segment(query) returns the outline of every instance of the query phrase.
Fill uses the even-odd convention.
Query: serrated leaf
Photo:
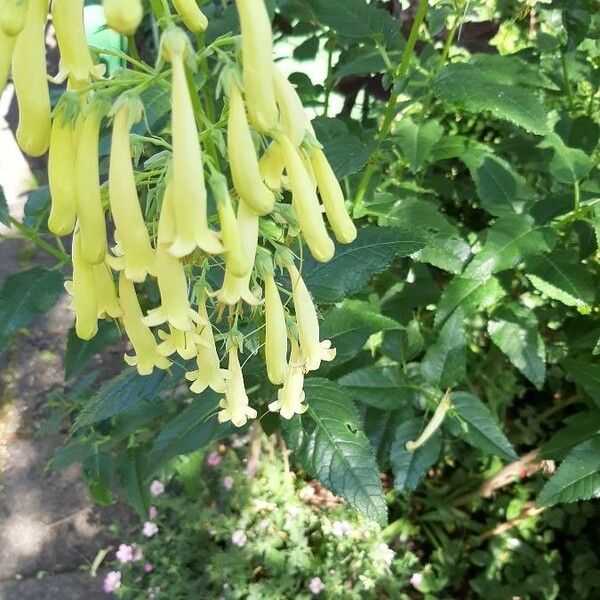
[[[412,255],[413,260],[424,263],[430,264],[438,268],[456,275],[462,272],[464,265],[471,255],[471,249],[468,243],[461,239],[439,235],[432,238],[426,247]]]
[[[475,64],[457,63],[447,65],[440,71],[433,84],[433,88],[436,95],[446,102],[476,113],[487,111],[491,112],[494,117],[509,121],[532,133],[543,135],[548,132],[547,111],[540,101],[530,90],[504,83],[499,83],[492,72],[480,70]]]
[[[149,490],[144,473],[144,456],[140,448],[130,448],[120,455],[117,466],[117,475],[126,500],[129,504],[143,520],[147,517],[150,506],[150,497]]]
[[[437,120],[432,119],[422,123],[417,124],[409,117],[405,117],[396,128],[396,134],[400,148],[409,165],[410,170],[414,173],[418,172],[424,164],[428,161],[432,148],[441,138],[444,132],[443,128]]]
[[[488,409],[477,396],[464,392],[454,392],[450,397],[455,414],[459,416],[466,428],[462,436],[467,443],[488,453],[510,460],[517,460],[517,454]]]
[[[349,373],[338,379],[338,383],[348,389],[349,395],[355,400],[376,408],[387,410],[396,410],[410,404],[413,399],[416,387],[410,383],[401,370],[400,365],[372,365]]]
[[[82,340],[78,338],[73,327],[69,332],[67,340],[67,345],[64,364],[65,366],[65,378],[68,379],[82,372],[93,358],[119,339],[120,335],[119,329],[115,323],[102,320],[98,324],[98,333],[90,340]]]
[[[594,301],[595,295],[595,290],[593,277],[581,263],[575,253],[567,250],[560,250],[548,255],[539,255],[528,260],[525,267],[525,275],[539,291],[551,298],[559,301],[568,306],[573,306],[585,311],[589,310]]]
[[[12,274],[8,277],[0,290],[0,321],[2,328],[0,335],[0,353],[6,350],[14,335],[19,329],[26,327],[35,316],[46,313],[54,306],[63,290],[63,277],[59,271],[53,271],[38,267]]]
[[[507,215],[499,219],[487,231],[485,243],[480,251],[469,264],[463,273],[465,277],[481,279],[485,279],[491,274],[516,267],[529,257],[551,251],[557,237],[549,227],[537,226],[531,217],[523,215]]]
[[[531,310],[515,303],[503,306],[494,313],[488,324],[488,332],[492,340],[509,359],[513,365],[539,389],[543,386],[545,380],[546,366],[546,355],[544,342],[539,333],[537,318]]]
[[[544,486],[537,499],[538,506],[550,506],[560,503],[566,503],[600,497],[600,436],[584,442],[576,447],[570,452],[554,474]]]
[[[543,71],[540,64],[531,64],[514,55],[488,54],[475,54],[471,56],[470,63],[479,69],[486,73],[493,73],[494,80],[500,83],[511,85],[521,85],[531,87],[537,87],[557,91],[560,89]]]
[[[425,246],[424,236],[420,232],[404,230],[399,228],[366,227],[359,230],[357,238],[352,244],[338,246],[334,257],[329,263],[320,263],[308,256],[303,265],[303,278],[317,302],[323,304],[332,304],[357,293],[366,286],[373,276],[383,271],[399,256],[407,256]]]
[[[453,278],[444,291],[439,301],[435,318],[435,325],[440,326],[459,306],[466,319],[477,312],[483,311],[492,306],[505,295],[505,291],[495,277],[491,277],[485,281],[458,276]]]
[[[461,309],[457,309],[442,327],[435,342],[428,348],[421,363],[421,372],[426,382],[441,388],[453,387],[463,379],[466,373],[466,345],[464,315]]]
[[[305,388],[308,412],[283,424],[287,439],[296,460],[313,476],[334,493],[342,496],[353,507],[366,517],[383,524],[387,519],[387,509],[373,451],[363,430],[358,413],[352,401],[348,399],[346,390],[333,382],[323,379],[306,379]]]
[[[562,363],[570,376],[580,388],[582,388],[596,403],[600,405],[600,365],[592,363],[566,358]]]
[[[410,492],[415,490],[429,469],[438,459],[441,448],[441,435],[439,430],[422,446],[413,452],[407,451],[405,446],[408,441],[416,440],[420,434],[424,425],[421,418],[414,418],[405,421],[398,426],[393,444],[390,453],[390,461],[394,477],[394,489],[402,493]]]
[[[600,410],[579,412],[566,420],[566,426],[559,430],[546,442],[542,446],[540,450],[540,456],[546,459],[563,460],[568,453],[576,446],[600,433]]]
[[[82,471],[85,482],[94,501],[102,506],[107,506],[113,503],[113,495],[111,487],[112,478],[114,470],[114,463],[110,454],[102,452],[97,452],[85,459],[82,465]]]
[[[544,149],[550,149],[554,151],[552,159],[550,163],[550,172],[553,178],[559,182],[571,185],[586,178],[589,174],[594,165],[592,159],[582,150],[578,148],[570,148],[566,146],[560,137],[555,133],[551,133],[537,146]]]

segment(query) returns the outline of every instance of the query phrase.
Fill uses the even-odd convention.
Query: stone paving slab
[[[0,583],[0,600],[106,600],[107,596],[101,590],[101,578],[92,578],[85,573],[74,572],[55,575],[49,575],[42,578],[32,578],[19,581]]]

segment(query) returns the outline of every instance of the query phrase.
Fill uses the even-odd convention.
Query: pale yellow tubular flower
[[[207,215],[207,195],[204,178],[202,155],[190,94],[185,73],[184,60],[189,48],[189,41],[182,29],[172,27],[163,34],[162,45],[162,56],[172,64],[172,109],[173,181],[174,209],[176,228],[176,237],[169,250],[174,256],[181,257],[188,255],[198,246],[207,253],[216,254],[223,252],[223,247],[214,231],[209,229]]]
[[[76,232],[73,237],[72,247],[73,279],[66,287],[73,297],[73,306],[76,317],[76,323],[75,328],[77,336],[81,339],[88,340],[96,335],[98,328],[97,323],[99,308],[95,287],[95,275],[94,266],[87,262],[82,254],[80,233]]]
[[[15,37],[21,33],[26,23],[28,4],[28,0],[0,0],[0,33],[4,33],[8,36]]]
[[[115,283],[113,279],[112,273],[109,267],[105,262],[94,266],[95,290],[98,301],[98,317],[103,318],[110,317],[114,319],[118,318],[122,316],[122,312],[118,298]]]
[[[175,353],[185,360],[191,359],[197,356],[197,346],[200,342],[200,337],[195,331],[183,331],[169,325],[169,333],[162,330],[158,330],[158,337],[162,340],[158,346],[159,353],[164,356],[170,356]]]
[[[322,149],[312,146],[308,152],[316,179],[320,195],[323,202],[328,220],[338,242],[348,244],[355,240],[357,235],[357,230],[346,208],[343,191]]]
[[[103,6],[106,20],[109,27],[122,35],[129,36],[134,34],[139,26],[143,17],[144,12],[141,0],[103,0]]]
[[[252,258],[246,255],[244,247],[244,241],[239,231],[235,212],[232,203],[228,188],[227,181],[223,175],[215,173],[210,180],[210,184],[217,206],[221,229],[221,236],[225,251],[225,257],[226,263],[232,274],[238,277],[244,277],[252,270]]]
[[[131,126],[141,114],[141,103],[126,98],[118,107],[114,115],[113,123],[109,173],[109,197],[111,210],[123,256],[121,261],[127,278],[135,282],[143,282],[147,274],[156,275],[157,265],[156,255],[152,247],[141,209],[133,170],[129,135]]]
[[[304,414],[308,408],[304,403],[305,399],[305,393],[303,389],[304,381],[304,368],[301,351],[297,342],[292,339],[292,349],[288,368],[287,368],[282,388],[278,390],[278,399],[268,405],[268,409],[272,412],[279,412],[282,418],[288,420],[292,418],[297,414]]]
[[[173,5],[178,14],[181,18],[183,22],[190,31],[196,34],[204,32],[208,26],[208,19],[200,9],[195,0],[173,0]]]
[[[297,268],[291,261],[286,261],[284,266],[288,271],[292,285],[292,296],[296,315],[301,353],[306,360],[305,367],[305,372],[317,370],[322,361],[332,361],[336,355],[336,350],[331,347],[331,340],[320,341],[320,332],[317,312],[310,293]]]
[[[269,133],[277,126],[278,118],[278,112],[275,97],[273,74],[269,66],[272,61],[273,48],[271,24],[264,0],[237,0],[236,5],[241,25],[242,41],[243,82],[250,123],[262,133]]]
[[[0,28],[0,95],[5,88],[10,69],[13,53],[16,42],[16,37],[9,36]]]
[[[335,245],[329,236],[322,217],[321,210],[315,187],[304,165],[299,152],[285,135],[280,135],[277,140],[280,144],[285,158],[286,168],[289,179],[289,185],[292,192],[292,203],[304,238],[314,258],[320,262],[327,262],[332,259],[335,252]]]
[[[280,113],[280,122],[284,131],[294,146],[299,147],[303,141],[308,128],[308,118],[306,114],[301,100],[294,87],[274,63],[272,67],[274,77],[276,98]]]
[[[100,65],[95,66],[86,39],[83,16],[84,0],[52,0],[52,19],[60,54],[59,74],[56,79],[61,82],[68,78],[75,85],[84,83],[89,81],[91,77],[100,77],[104,72],[104,67]]]
[[[226,266],[223,285],[217,295],[219,302],[228,305],[235,305],[241,300],[252,306],[258,305],[260,301],[252,292],[249,287],[251,278],[252,270],[244,277],[235,277],[226,262]],[[239,232],[244,244],[245,255],[251,259],[253,267],[258,245],[259,219],[257,215],[246,206],[244,202],[240,202],[238,207],[237,222]]]
[[[95,264],[103,263],[107,250],[107,238],[105,218],[101,199],[99,165],[99,136],[102,113],[101,106],[98,102],[91,106],[83,121],[79,124],[80,128],[75,167],[75,182],[77,202],[77,211],[81,232],[81,242],[83,254],[88,262]]]
[[[275,385],[282,385],[287,368],[287,331],[285,319],[285,312],[277,286],[272,272],[263,274],[265,294],[265,351],[267,372],[270,382]]]
[[[230,421],[235,427],[242,427],[247,423],[248,419],[254,419],[257,415],[257,411],[249,406],[249,400],[245,389],[245,385],[241,368],[238,356],[238,348],[233,345],[229,351],[228,377],[225,397],[220,401],[219,406],[222,410],[218,414],[218,419],[219,423],[224,423]]]
[[[196,313],[190,308],[188,289],[188,282],[183,264],[180,259],[172,255],[169,250],[169,242],[164,240],[168,232],[172,231],[174,218],[173,187],[169,184],[166,188],[160,215],[156,255],[157,265],[157,280],[161,298],[161,306],[148,312],[148,316],[144,318],[144,323],[150,326],[160,325],[167,322],[173,327],[182,331],[192,331],[194,327],[194,322],[197,318]]]
[[[51,197],[51,208],[48,220],[48,229],[57,236],[64,236],[73,232],[75,224],[77,209],[77,202],[75,182],[75,173],[76,151],[75,136],[73,123],[67,117],[64,111],[61,110],[55,114],[52,125],[48,162],[48,178]]]
[[[198,333],[200,337],[200,341],[197,345],[197,370],[186,373],[186,379],[193,382],[190,388],[192,392],[199,394],[209,387],[217,393],[224,393],[226,389],[226,380],[228,376],[228,371],[220,368],[220,361],[217,350],[213,332],[207,312],[205,295],[199,299],[198,308],[198,313],[202,324],[198,326]]]
[[[228,155],[234,186],[243,202],[259,215],[264,215],[269,213],[273,210],[275,202],[274,194],[264,183],[259,169],[259,165],[249,125],[247,121],[243,97],[233,75],[229,79],[229,110],[227,135]]]
[[[152,332],[143,322],[143,316],[133,283],[127,279],[122,271],[119,277],[119,294],[125,331],[134,348],[135,354],[131,356],[125,353],[124,360],[128,365],[137,367],[139,375],[150,375],[155,368],[168,369],[172,363],[158,352],[156,340]]]
[[[284,158],[281,151],[281,147],[275,142],[272,142],[259,160],[259,170],[262,178],[266,185],[272,190],[278,192],[282,190],[285,180],[284,173],[285,165]]]
[[[49,148],[51,125],[51,110],[46,68],[45,25],[47,19],[49,0],[29,0],[25,26],[17,38],[13,53],[12,68],[13,79],[19,108],[19,122],[16,134],[17,141],[22,151],[31,156],[36,157],[43,155]]]

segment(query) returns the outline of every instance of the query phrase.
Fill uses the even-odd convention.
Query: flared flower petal
[[[292,341],[292,348],[289,365],[286,371],[283,387],[278,392],[278,400],[270,403],[268,407],[271,412],[279,412],[282,418],[288,420],[292,418],[297,414],[303,414],[309,408],[304,404],[305,398],[305,393],[303,389],[304,381],[304,367],[301,352],[297,342]]]
[[[220,402],[219,405],[222,410],[218,414],[218,419],[220,423],[231,421],[234,426],[238,427],[242,427],[247,423],[248,419],[254,419],[257,415],[257,411],[249,406],[249,400],[245,389],[245,385],[241,368],[239,361],[237,347],[233,346],[229,352],[229,363],[227,385],[225,396]]]
[[[182,331],[169,325],[169,333],[159,330],[158,337],[162,340],[158,345],[158,350],[161,355],[166,356],[170,356],[175,353],[185,360],[191,359],[197,356],[198,352],[197,347],[200,342],[200,336],[194,331]]]

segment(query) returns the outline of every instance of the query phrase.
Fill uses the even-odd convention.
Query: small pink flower
[[[157,480],[155,480],[151,483],[150,488],[150,493],[154,498],[163,494],[165,490],[165,487],[163,483]]]
[[[237,530],[231,535],[231,540],[234,545],[240,548],[244,547],[247,541],[247,536],[243,530]]]
[[[120,544],[120,545],[116,553],[117,560],[123,564],[125,564],[133,561],[133,547],[129,545],[124,544]]]
[[[234,485],[234,480],[231,476],[227,476],[223,478],[222,484],[224,488],[228,491],[231,491]]]
[[[421,585],[423,581],[423,577],[421,573],[413,573],[413,574],[410,579],[410,584],[415,588],[419,588]]]
[[[133,546],[132,560],[133,562],[137,562],[143,559],[143,552],[142,548],[136,545]]]
[[[147,573],[151,573],[154,569],[154,565],[151,563],[149,562],[144,565],[144,571]]]
[[[325,585],[319,577],[315,577],[310,580],[308,587],[310,592],[314,595],[318,595],[325,589]]]
[[[158,527],[155,523],[148,521],[143,524],[142,534],[146,537],[150,538],[154,536],[158,531]]]
[[[217,452],[213,450],[208,456],[206,460],[207,465],[211,467],[216,467],[220,464],[222,459],[221,455]]]
[[[157,507],[153,506],[150,506],[149,511],[149,519],[151,520],[155,520],[158,514],[158,510]]]
[[[121,583],[121,572],[117,571],[110,571],[106,576],[103,582],[103,588],[104,592],[108,594],[113,593],[120,587]]]

